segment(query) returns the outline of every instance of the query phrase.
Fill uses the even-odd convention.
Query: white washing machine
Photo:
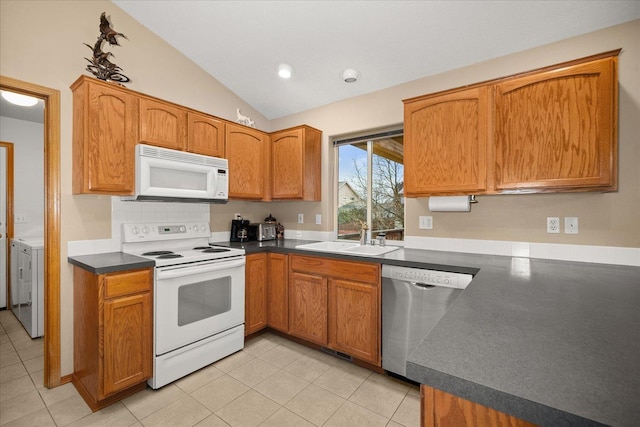
[[[11,309],[32,338],[41,337],[44,333],[44,243],[42,239],[11,239]]]

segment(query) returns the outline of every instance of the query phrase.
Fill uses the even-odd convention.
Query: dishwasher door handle
[[[413,285],[421,288],[428,289],[432,289],[436,287],[435,285],[419,282],[409,282]]]

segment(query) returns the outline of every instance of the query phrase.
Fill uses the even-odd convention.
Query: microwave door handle
[[[157,280],[168,279],[190,275],[207,273],[245,266],[245,259],[243,258],[239,260],[218,262],[214,262],[209,264],[197,266],[177,267],[164,270],[159,268],[157,271]]]

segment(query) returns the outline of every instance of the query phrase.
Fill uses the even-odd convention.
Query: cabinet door
[[[267,269],[267,253],[247,255],[246,259],[245,274],[246,279],[245,284],[245,335],[248,335],[267,326],[267,289],[266,285]]]
[[[269,253],[268,258],[267,301],[267,325],[272,328],[280,330],[284,332],[288,332],[289,315],[288,280],[288,254]]]
[[[322,198],[320,193],[321,177],[321,131],[307,126],[273,133],[271,137],[272,151],[272,199],[299,199],[311,201],[318,201]]]
[[[269,198],[270,192],[266,177],[269,170],[269,159],[267,147],[268,141],[267,135],[257,130],[234,124],[226,124],[225,150],[229,168],[229,198],[242,199],[252,199],[257,200]]]
[[[295,272],[290,273],[289,290],[289,332],[293,335],[321,345],[327,345],[327,283],[326,279],[320,276],[306,274]]]
[[[610,190],[616,189],[616,172],[615,168],[617,153],[616,133],[617,101],[617,82],[614,76],[618,57],[613,57],[528,75],[507,80],[496,85],[495,94],[495,186],[498,191],[561,189],[600,187]]]
[[[272,162],[273,166],[272,187],[272,197],[275,199],[300,199],[303,197],[304,179],[304,171],[303,167],[304,155],[303,151],[304,147],[303,134],[303,129],[297,129],[289,131],[277,133],[273,134],[271,139],[272,147]]]
[[[161,102],[147,98],[140,98],[140,142],[143,143],[166,148],[178,150],[186,150],[187,115],[187,111],[171,104]]]
[[[486,87],[477,87],[424,98],[406,101],[404,109],[404,132],[405,192],[407,196],[416,197],[443,194],[478,194],[486,191],[487,185],[486,175],[488,118],[488,91]]]
[[[151,295],[149,291],[131,296],[105,300],[103,308],[103,331],[104,335],[103,352],[103,381],[101,398],[145,381],[152,376],[152,309]]]
[[[379,296],[379,286],[375,285],[344,280],[328,279],[328,297],[329,303],[328,346],[334,349],[351,355],[359,359],[380,365],[379,336],[380,329]]]
[[[493,426],[512,427],[532,427],[536,425],[496,410],[422,384],[420,388],[421,396],[421,427],[430,427]]]
[[[134,186],[135,147],[137,135],[138,105],[135,96],[123,90],[87,81],[74,89],[74,161],[73,192],[119,195],[133,194]]]
[[[193,112],[188,112],[188,137],[187,150],[194,153],[217,157],[224,157],[224,148],[225,128],[224,122],[213,117]]]

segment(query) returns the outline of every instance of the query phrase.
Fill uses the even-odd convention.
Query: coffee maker
[[[231,229],[230,242],[243,242],[248,240],[249,226],[249,220],[237,219],[236,220],[232,220]]]

